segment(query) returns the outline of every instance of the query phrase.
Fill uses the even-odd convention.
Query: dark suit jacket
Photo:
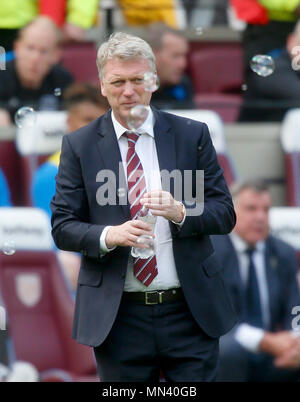
[[[299,305],[300,300],[299,295],[299,291],[296,277],[297,267],[297,259],[294,249],[286,243],[269,235],[266,241],[265,254],[266,274],[269,297],[270,315],[270,325],[267,329],[271,331],[282,330],[292,330],[291,324],[292,320],[295,316],[291,314],[293,307]],[[237,254],[229,236],[211,236],[212,241],[217,258],[224,269],[224,278],[234,306],[237,313],[240,319],[242,313],[242,294],[243,290],[242,285]]]
[[[108,113],[74,133],[67,135],[63,138],[61,159],[56,182],[56,193],[51,203],[53,235],[56,244],[60,249],[81,252],[82,260],[78,283],[73,331],[73,335],[79,342],[93,346],[99,346],[109,333],[117,313],[123,291],[128,259],[130,251],[130,247],[118,247],[100,258],[99,239],[105,226],[121,224],[131,219],[129,205],[113,205],[100,206],[97,202],[96,195],[100,183],[96,181],[97,172],[107,169],[116,174],[116,183],[110,182],[115,194],[119,184],[119,165],[121,157],[110,114]],[[155,123],[154,133],[160,169],[185,171],[205,170],[205,204],[203,213],[199,216],[187,216],[180,231],[175,224],[170,223],[176,269],[187,302],[194,317],[204,331],[212,337],[218,337],[228,331],[234,325],[236,318],[226,291],[221,273],[221,266],[217,264],[209,237],[210,233],[224,234],[231,231],[235,223],[235,215],[230,194],[228,190],[206,125],[201,123],[154,110]],[[192,183],[195,192],[195,179]],[[175,190],[171,186],[170,193]]]

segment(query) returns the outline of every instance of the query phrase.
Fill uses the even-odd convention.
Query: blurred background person
[[[6,52],[13,51],[13,43],[19,30],[39,15],[45,15],[51,18],[63,31],[65,40],[83,40],[85,35],[85,31],[93,26],[97,19],[99,0],[68,0],[8,0],[10,1],[0,0],[0,45],[4,47]]]
[[[212,240],[218,260],[223,265],[225,282],[228,286],[233,304],[239,317],[239,323],[227,334],[220,340],[220,360],[219,381],[300,381],[300,338],[295,336],[292,332],[293,307],[299,305],[300,299],[296,276],[297,268],[296,254],[293,248],[284,242],[270,235],[268,214],[271,206],[271,196],[267,186],[262,181],[250,180],[235,184],[232,188],[232,195],[237,218],[236,226],[230,235],[212,236]]]
[[[119,5],[121,9],[126,23],[130,26],[146,26],[150,24],[159,22],[164,23],[169,26],[174,28],[178,28],[179,24],[177,18],[177,2],[173,0],[149,0],[145,1],[137,0],[119,0]]]
[[[246,81],[247,89],[244,93],[244,100],[239,119],[241,121],[282,121],[285,114],[290,108],[300,107],[300,65],[299,61],[300,47],[300,22],[298,22],[295,27],[294,31],[288,35],[285,45],[273,55],[273,59],[275,67],[274,72],[270,75],[266,77],[261,76],[252,71],[248,72]]]
[[[77,83],[70,86],[65,92],[63,97],[64,107],[67,112],[67,122],[68,132],[72,132],[77,130],[81,127],[88,124],[103,114],[108,110],[108,104],[106,98],[101,95],[100,89],[89,84]],[[50,202],[55,192],[55,177],[57,173],[60,156],[60,150],[54,154],[43,164],[39,168],[35,173],[33,178],[31,191],[33,206],[43,209],[48,213],[50,219],[51,217]],[[80,261],[78,254],[58,250],[58,255],[62,264],[65,274],[74,289],[76,288]]]
[[[182,29],[186,27],[186,14],[181,0],[149,0],[145,1],[139,0],[111,0],[107,1],[100,1],[100,20],[98,25],[105,30],[104,35],[106,37],[115,30],[122,30],[127,27],[140,27],[142,28],[154,23],[163,23],[173,28]]]
[[[230,3],[235,11],[238,18],[246,22],[247,24],[242,36],[242,40],[245,58],[245,64],[247,67],[253,55],[260,54],[274,54],[285,45],[287,37],[294,27],[300,15],[300,0],[230,0]]]
[[[16,111],[22,106],[30,106],[37,110],[55,110],[60,108],[60,97],[55,95],[55,91],[58,87],[61,92],[73,81],[72,74],[57,64],[60,59],[60,55],[61,33],[52,20],[47,17],[42,16],[34,20],[19,31],[14,47],[16,58],[7,64],[6,70],[0,72],[0,107],[8,112],[12,121]],[[2,123],[0,120],[0,126],[5,125],[7,121],[3,118]]]
[[[151,25],[145,29],[145,40],[149,43],[153,50],[156,58],[156,65],[159,82],[159,87],[157,91],[153,93],[151,101],[152,105],[160,109],[187,109],[195,107],[193,100],[194,93],[190,78],[186,74],[187,60],[187,56],[189,48],[188,42],[181,31],[159,23]]]

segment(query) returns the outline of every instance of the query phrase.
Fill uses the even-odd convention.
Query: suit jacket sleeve
[[[204,170],[204,198],[203,213],[193,216],[189,216],[189,207],[187,207],[187,215],[184,223],[181,229],[174,227],[175,225],[171,228],[173,234],[180,238],[185,237],[201,235],[226,234],[232,230],[235,224],[236,220],[232,199],[223,175],[223,171],[218,162],[216,153],[212,143],[208,128],[206,124],[201,124],[202,130],[197,147],[197,170]]]
[[[56,179],[56,193],[51,202],[52,218],[52,232],[53,238],[57,247],[63,250],[80,252],[85,256],[93,258],[100,258],[100,236],[104,227],[103,225],[89,224],[89,212],[87,196],[84,186],[79,158],[75,154],[73,150],[68,136],[63,136],[62,149],[59,170]]]
[[[294,250],[290,247],[288,247],[288,254],[284,257],[285,261],[280,262],[284,268],[285,275],[282,275],[283,290],[282,293],[282,320],[284,329],[288,330],[292,330],[291,324],[294,317],[292,314],[293,307],[300,305],[300,299],[298,282],[297,277],[297,269],[298,265],[297,262],[297,258]]]

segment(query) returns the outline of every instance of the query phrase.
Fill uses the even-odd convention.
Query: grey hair
[[[242,192],[247,189],[251,189],[257,193],[261,193],[270,192],[269,186],[268,185],[264,180],[258,179],[246,179],[248,180],[239,181],[232,184],[230,188],[230,191],[233,199],[236,199],[238,195]]]
[[[118,58],[122,60],[126,60],[140,58],[148,60],[153,73],[156,72],[155,56],[149,44],[144,40],[139,37],[127,33],[121,32],[117,32],[112,34],[106,42],[102,43],[98,50],[97,54],[97,58],[96,62],[100,78],[103,79],[103,69],[107,61],[114,58]]]

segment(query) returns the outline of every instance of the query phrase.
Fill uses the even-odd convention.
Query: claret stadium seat
[[[24,205],[23,188],[22,178],[20,174],[20,156],[16,149],[15,142],[11,140],[0,141],[0,166],[5,175],[9,188],[11,197],[11,201],[13,205]]]
[[[77,82],[88,82],[92,84],[99,84],[99,78],[96,63],[97,50],[93,42],[87,42],[85,41],[81,43],[75,43],[64,45],[63,49],[62,56],[61,64],[72,73],[74,77]]]
[[[211,110],[217,112],[225,122],[232,122],[237,121],[242,101],[242,86],[244,82],[243,74],[243,58],[241,45],[228,44],[214,44],[209,46],[193,47],[190,52],[188,70],[194,86],[195,94],[195,103],[197,108]]]
[[[36,113],[36,118],[34,126],[31,124],[26,125],[26,120],[21,128],[17,128],[16,135],[16,146],[19,156],[19,165],[22,179],[24,206],[32,206],[31,194],[30,193],[32,178],[35,171],[50,155],[60,149],[63,135],[67,132],[67,128],[66,121],[67,115],[65,111],[41,111]]]
[[[0,208],[0,244],[6,243],[5,249],[7,254],[0,253],[0,292],[6,307],[9,334],[16,361],[26,361],[34,365],[39,372],[41,381],[98,381],[92,349],[79,344],[71,338],[71,331],[74,307],[74,301],[54,251],[51,237],[48,217],[45,212],[34,208]],[[15,245],[7,247],[13,240]]]

